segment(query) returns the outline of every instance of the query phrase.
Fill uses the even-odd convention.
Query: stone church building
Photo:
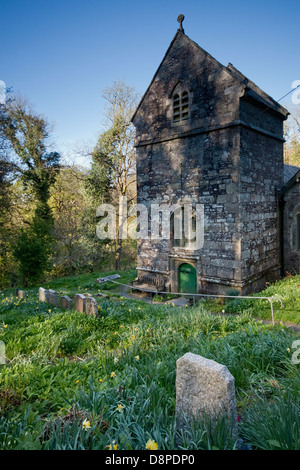
[[[151,204],[202,204],[204,209],[204,246],[196,248],[187,240],[177,240],[171,235],[170,239],[151,238],[138,240],[138,283],[156,287],[160,291],[203,293],[227,293],[233,289],[245,294],[264,288],[266,282],[280,278],[286,271],[299,273],[300,235],[300,199],[299,190],[300,168],[283,164],[283,124],[289,112],[230,64],[225,67],[183,33],[182,20],[179,28],[134,115],[132,121],[136,129],[137,183],[138,202],[150,208]]]

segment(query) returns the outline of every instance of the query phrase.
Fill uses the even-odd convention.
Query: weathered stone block
[[[40,287],[38,293],[39,297],[39,301],[46,302],[46,289],[45,289],[42,287]]]
[[[72,301],[70,297],[66,295],[60,297],[60,306],[65,309],[72,309]]]
[[[59,307],[59,301],[57,292],[51,289],[49,289],[48,292],[48,296],[46,298],[48,297],[48,302],[52,305],[56,307]]]
[[[26,292],[22,290],[18,289],[17,289],[16,293],[17,297],[21,299],[26,297]]]
[[[84,313],[85,311],[86,299],[84,295],[80,294],[76,294],[74,300],[75,298],[75,309],[79,312]]]
[[[225,365],[222,365],[212,360],[190,353],[188,353],[177,360],[176,391],[176,421],[178,430],[183,429],[188,421],[197,419],[204,413],[214,419],[222,415],[227,415],[234,427],[236,427],[237,417],[235,391],[235,382],[234,378]]]
[[[87,297],[85,300],[85,311],[87,315],[94,316],[98,316],[98,306],[96,300],[92,297]]]

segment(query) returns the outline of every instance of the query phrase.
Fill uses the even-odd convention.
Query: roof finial
[[[184,30],[182,26],[182,22],[183,22],[185,17],[184,16],[183,14],[180,14],[177,19],[177,20],[180,25],[179,31],[180,30],[183,34],[184,32]]]

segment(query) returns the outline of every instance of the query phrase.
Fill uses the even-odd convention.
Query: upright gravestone
[[[66,295],[60,297],[60,306],[65,309],[72,309],[72,301],[70,297]]]
[[[21,299],[26,297],[26,292],[19,289],[17,289],[16,293],[17,297]]]
[[[181,430],[186,426],[189,421],[201,418],[201,414],[209,417],[213,420],[219,416],[227,414],[228,420],[232,425],[233,435],[235,438],[237,434],[237,416],[235,392],[235,382],[234,378],[225,365],[222,365],[212,360],[190,353],[188,353],[177,360],[176,387],[176,420],[177,430]]]
[[[39,290],[38,295],[39,293],[39,301],[46,302],[47,298],[46,300],[46,290],[42,287],[40,287]]]
[[[86,298],[85,307],[85,311],[87,315],[94,316],[98,316],[98,306],[96,300],[92,297],[88,297]]]
[[[48,302],[55,307],[59,307],[59,304],[58,295],[55,290],[49,289],[48,292]]]
[[[76,294],[75,297],[75,309],[79,312],[83,313],[85,312],[85,308],[86,300],[85,296],[81,294]]]

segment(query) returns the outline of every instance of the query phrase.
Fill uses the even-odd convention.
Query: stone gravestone
[[[19,289],[17,289],[16,293],[17,297],[21,299],[26,297],[26,292]]]
[[[60,305],[62,308],[71,310],[72,308],[72,301],[70,297],[66,295],[60,297]]]
[[[46,298],[48,297],[48,302],[55,307],[59,307],[59,304],[58,295],[55,290],[49,289],[48,292],[48,294]]]
[[[83,313],[85,312],[85,308],[86,300],[85,296],[81,294],[76,294],[75,297],[75,307],[76,311]]]
[[[46,293],[47,291],[42,287],[40,287],[38,292],[39,296],[39,301],[45,302],[46,301],[47,301],[46,297]]]
[[[85,311],[87,315],[94,316],[98,316],[98,306],[96,300],[92,297],[87,297],[86,300],[85,307]]]
[[[178,431],[184,429],[189,421],[199,418],[204,413],[213,420],[219,416],[226,414],[230,423],[233,425],[233,437],[237,438],[237,416],[235,392],[235,382],[234,378],[226,366],[192,353],[188,353],[177,360],[176,385],[176,423]]]
[[[111,275],[104,277],[97,278],[97,282],[101,283],[108,282],[112,280],[120,278],[120,275],[116,274],[112,274],[114,275]]]

